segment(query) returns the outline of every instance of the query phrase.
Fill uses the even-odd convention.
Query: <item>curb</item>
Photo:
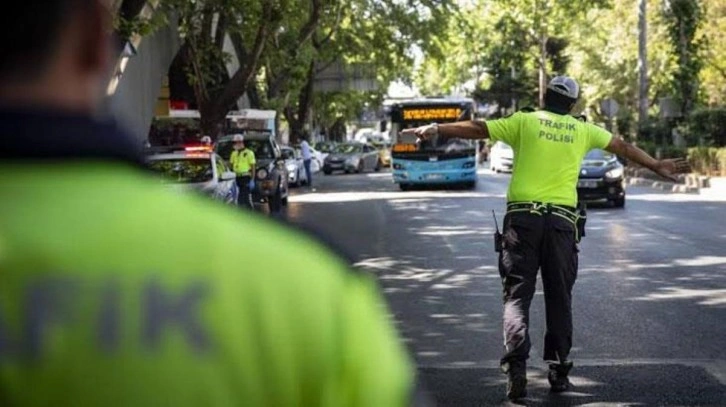
[[[666,192],[675,193],[696,194],[700,194],[700,188],[696,185],[679,184],[663,181],[655,181],[651,179],[636,177],[626,177],[627,185],[632,185],[637,186],[648,187]]]

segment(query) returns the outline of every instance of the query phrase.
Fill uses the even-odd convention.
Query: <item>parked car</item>
[[[330,154],[335,147],[337,143],[329,141],[325,141],[323,142],[319,142],[314,145],[314,149],[318,152],[320,161],[322,164],[329,153]]]
[[[285,161],[285,165],[288,172],[288,181],[291,186],[296,187],[308,182],[301,153],[299,149],[294,149],[291,147],[282,146],[281,151],[282,157]]]
[[[172,147],[154,148],[147,150],[146,161],[147,167],[161,178],[162,182],[174,190],[183,192],[192,191],[199,192],[214,199],[228,204],[235,205],[237,200],[238,192],[234,174],[225,162],[223,158],[209,149],[198,147],[188,147],[178,146]]]
[[[514,153],[510,145],[500,141],[498,141],[490,148],[490,169],[495,172],[499,173],[504,171],[511,172],[513,168]]]
[[[255,188],[252,192],[254,201],[258,203],[268,203],[271,212],[277,212],[288,203],[289,191],[289,175],[280,148],[271,132],[254,130],[247,130],[241,132],[245,139],[245,145],[255,153],[256,161]],[[215,151],[228,161],[232,151],[232,134],[219,138],[215,145]]]
[[[577,188],[578,198],[581,202],[587,202],[591,203],[600,202],[610,203],[615,207],[620,208],[624,207],[626,198],[624,175],[624,166],[615,155],[600,149],[590,150],[582,162]]]
[[[361,143],[345,143],[337,146],[324,162],[323,170],[324,174],[329,175],[336,171],[343,171],[346,173],[354,172],[361,173],[367,170],[372,170],[379,171],[381,167],[379,159],[379,152],[373,145]]]

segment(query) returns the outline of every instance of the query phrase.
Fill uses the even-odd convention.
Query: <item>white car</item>
[[[238,189],[236,183],[236,175],[227,165],[223,159],[207,147],[189,147],[185,148],[163,147],[152,149],[146,157],[146,165],[154,173],[171,189],[180,192],[197,191],[213,199],[232,205],[237,205]]]
[[[285,161],[285,165],[287,169],[289,185],[297,187],[308,183],[306,171],[305,173],[303,160],[299,150],[288,147],[281,147],[281,151],[282,157]]]
[[[490,148],[490,169],[497,173],[505,171],[507,172],[511,172],[513,168],[513,163],[514,153],[511,147],[508,144],[498,141]]]

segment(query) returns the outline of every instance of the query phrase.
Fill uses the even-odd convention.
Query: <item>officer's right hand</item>
[[[691,171],[691,167],[687,160],[683,158],[678,158],[676,159],[669,159],[659,160],[655,171],[657,174],[674,182],[678,182],[676,175],[690,173]]]
[[[421,140],[427,140],[438,135],[438,128],[436,124],[427,125],[415,128],[405,129],[400,133],[404,136],[410,136],[412,135],[416,137]]]

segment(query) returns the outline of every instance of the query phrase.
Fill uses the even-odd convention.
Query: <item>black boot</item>
[[[502,365],[502,370],[508,375],[507,392],[507,398],[512,401],[527,397],[527,392],[526,388],[527,384],[526,371],[526,363],[523,361],[517,361],[515,362],[507,362]]]
[[[551,391],[557,393],[564,392],[570,390],[572,386],[569,380],[568,375],[573,365],[570,361],[557,364],[550,364],[549,367],[548,380],[551,386]]]

